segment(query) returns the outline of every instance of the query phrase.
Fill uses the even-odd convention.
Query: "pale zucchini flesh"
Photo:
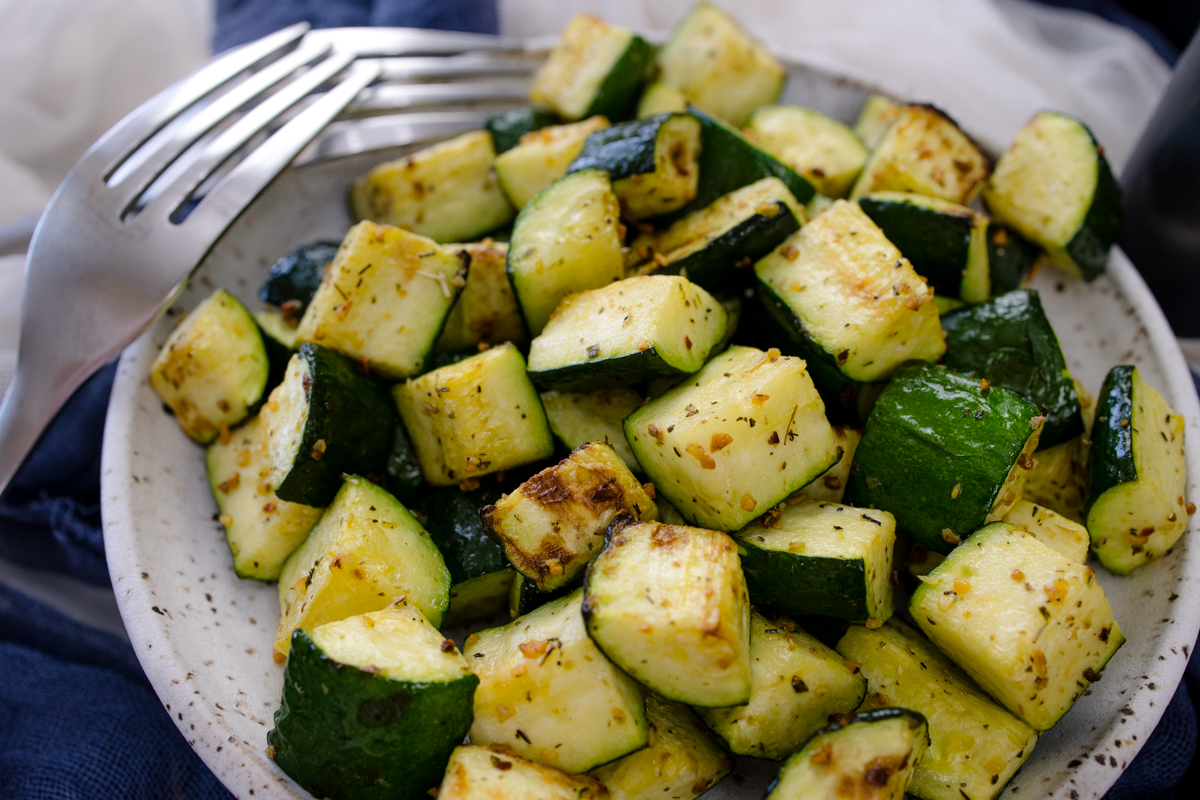
[[[1088,485],[1087,454],[1083,436],[1037,451],[1033,469],[1028,471],[1023,489],[1023,498],[1051,510],[1073,521],[1081,524],[1085,522]]]
[[[1052,548],[1073,561],[1081,563],[1086,562],[1090,542],[1088,529],[1083,525],[1053,511],[1021,498],[1003,517],[1002,521],[1021,527]]]
[[[535,76],[530,96],[534,104],[550,108],[565,120],[577,120],[599,114],[605,115],[615,121],[627,118],[642,85],[651,55],[650,45],[627,29],[608,25],[594,15],[582,14],[573,18],[562,32],[548,59]]]
[[[832,198],[846,197],[867,160],[869,151],[856,134],[842,123],[815,110],[796,106],[771,105],[758,108],[750,118],[748,131],[753,141],[806,178],[820,194]]]
[[[571,451],[589,442],[604,442],[610,445],[634,473],[640,474],[642,470],[625,438],[621,422],[641,405],[644,399],[641,394],[629,387],[613,387],[589,392],[565,392],[555,390],[541,393],[540,397],[551,429],[557,439]]]
[[[515,147],[496,157],[495,168],[500,185],[511,202],[519,210],[541,191],[567,173],[568,168],[584,148],[584,143],[590,135],[609,126],[608,120],[601,115],[574,123],[547,127],[524,135]]]
[[[873,150],[879,143],[888,130],[898,117],[903,105],[881,95],[871,93],[864,102],[854,125],[853,129],[867,147]]]
[[[801,489],[789,500],[800,501],[804,499],[820,502],[841,503],[844,495],[854,454],[862,434],[852,427],[834,426],[833,431],[837,445],[841,453],[840,459],[823,474]]]
[[[656,81],[648,85],[641,96],[637,110],[637,117],[640,119],[667,112],[681,112],[686,110],[689,101],[679,90],[660,81]]]
[[[601,781],[586,775],[574,775],[552,766],[547,766],[517,755],[508,747],[498,744],[487,747],[476,744],[458,746],[451,755],[442,784],[437,791],[438,800],[555,800],[606,800],[612,796]]]
[[[507,276],[508,243],[485,240],[481,242],[446,246],[447,250],[466,254],[469,259],[469,268],[465,282],[447,317],[440,336],[435,346],[435,352],[451,352],[477,347],[481,344],[498,345],[510,341],[523,345],[527,338],[520,312]]]

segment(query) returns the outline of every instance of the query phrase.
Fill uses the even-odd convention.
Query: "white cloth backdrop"
[[[1106,146],[1117,170],[1123,165],[1168,80],[1169,70],[1137,35],[1080,12],[1052,9],[1014,0],[717,0],[770,45],[863,80],[878,81],[898,95],[939,103],[967,127],[1005,143],[1034,111],[1043,108],[1062,110],[1084,119]],[[37,212],[84,149],[123,115],[207,58],[214,0],[0,0],[0,226]],[[523,36],[555,35],[572,15],[591,11],[616,24],[665,35],[693,0],[499,0],[502,33]],[[122,632],[110,594],[59,577],[41,575],[0,561],[0,579],[52,604],[84,622]],[[19,257],[0,258],[0,386],[6,386],[15,359],[23,260]]]

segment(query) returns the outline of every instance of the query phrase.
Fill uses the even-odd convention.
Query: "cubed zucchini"
[[[1036,407],[1004,388],[982,389],[977,381],[925,363],[914,363],[900,368],[877,401],[855,454],[845,498],[847,503],[889,511],[895,516],[898,534],[909,537],[930,550],[944,554],[984,524],[1001,518],[1019,499],[1044,420]]]
[[[984,190],[984,198],[993,215],[1045,249],[1058,266],[1076,277],[1090,281],[1104,271],[1110,249],[1119,235],[1123,215],[1120,189],[1101,146],[1085,123],[1064,114],[1045,111],[1037,113],[1018,133],[1009,149],[1003,154]]]
[[[641,119],[666,112],[681,112],[687,110],[688,100],[679,90],[660,81],[655,81],[647,86],[641,96],[637,110],[637,118]]]
[[[911,104],[902,108],[894,121],[873,151],[851,193],[851,199],[857,199],[869,193],[890,190],[916,193],[964,205],[969,204],[991,171],[991,162],[949,116],[932,105]]]
[[[594,15],[582,14],[573,18],[562,32],[548,59],[535,76],[530,97],[535,104],[548,107],[565,120],[577,120],[602,114],[614,121],[626,120],[632,115],[653,55],[653,46],[627,29],[608,25]]]
[[[1087,525],[1094,551],[1104,567],[1123,576],[1137,567],[1169,552],[1187,527],[1192,507],[1186,503],[1187,471],[1184,456],[1184,419],[1145,381],[1136,367],[1124,365],[1111,369],[1101,390],[1091,440],[1089,467],[1090,478]]]
[[[807,500],[772,512],[747,526],[735,536],[752,602],[793,615],[819,614],[853,620],[887,620],[893,612],[891,577],[896,521],[889,512]]]
[[[602,442],[590,442],[579,447],[561,462],[534,475],[512,492],[480,510],[479,515],[486,532],[502,544],[509,559],[520,572],[533,580],[542,591],[550,591],[569,584],[582,573],[587,564],[603,547],[609,524],[618,516],[651,521],[658,515],[655,504],[612,447]]]
[[[950,369],[973,378],[986,379],[990,386],[1009,389],[1038,407],[1046,419],[1038,448],[1055,446],[1080,435],[1084,431],[1080,400],[1056,335],[1047,318],[1036,290],[1016,290],[983,303],[951,312],[941,317],[948,348],[941,362]]]
[[[879,94],[870,94],[863,103],[853,129],[868,148],[874,150],[897,119],[904,105]]]
[[[403,596],[408,605],[420,611],[434,627],[440,626],[449,602],[450,577],[441,554],[425,530],[397,500],[381,488],[362,477],[349,476],[307,540],[286,561],[279,577],[281,617],[275,650],[286,657],[295,629],[309,629],[357,615],[382,610],[394,599]]]
[[[1083,525],[1025,499],[1016,502],[1007,514],[1003,517],[1003,521],[1024,529],[1041,541],[1068,558],[1078,563],[1086,562],[1090,541],[1088,531]]]
[[[771,320],[784,337],[779,344],[789,353],[804,358],[833,420],[858,423],[864,384],[887,379],[902,362],[913,359],[936,361],[946,349],[932,290],[864,212],[854,203],[837,201],[755,265],[761,297]]]
[[[790,757],[768,790],[765,800],[838,800],[849,797],[869,798],[873,800],[901,800],[929,744],[928,725],[922,714],[905,709],[891,708],[850,715],[817,732],[800,750]]]
[[[612,800],[691,800],[715,785],[734,768],[733,759],[690,709],[684,705],[666,700],[646,690],[644,695],[649,741],[646,747],[592,771],[591,775],[601,780],[608,789]]]
[[[381,164],[354,182],[350,192],[352,210],[357,218],[401,227],[439,242],[454,242],[474,239],[510,222],[516,213],[498,184],[493,166],[496,155],[490,133],[478,129],[410,154],[398,160]]]
[[[537,394],[525,371],[525,360],[510,342],[396,385],[392,391],[401,417],[410,436],[427,483],[434,486],[447,486],[549,457],[553,451],[553,439]]]
[[[789,500],[798,502],[805,499],[817,502],[840,503],[843,499],[855,450],[861,438],[861,433],[853,428],[834,426],[833,431],[841,456],[837,462],[824,473],[809,484],[803,487]]]
[[[1032,274],[1035,263],[1040,253],[1039,249],[1010,228],[991,219],[987,228],[987,241],[991,291],[993,295],[1000,295],[1020,288]]]
[[[692,524],[725,531],[738,530],[829,469],[839,458],[838,447],[822,403],[802,360],[746,347],[732,346],[683,383],[639,408],[624,421],[625,435],[640,464],[661,494]]]
[[[569,294],[600,287],[625,277],[619,204],[606,172],[589,170],[570,174],[549,186],[523,208],[516,220],[509,248],[507,267],[509,278],[530,335],[539,334],[562,298]]]
[[[752,280],[749,267],[800,228],[805,218],[803,209],[781,181],[772,176],[730,192],[707,206],[679,219],[663,231],[643,234],[632,243],[633,256],[641,272],[678,273],[711,292],[735,288]]]
[[[365,221],[351,228],[305,313],[297,333],[298,342],[312,342],[344,354],[388,378],[398,379],[419,373],[440,334],[464,278],[467,259],[425,237],[396,227]]]
[[[496,345],[510,341],[522,345],[527,339],[522,318],[507,276],[507,264],[508,244],[486,239],[482,242],[459,245],[447,245],[446,249],[466,254],[469,266],[465,282],[446,319],[443,329],[435,347],[436,352],[452,352],[476,347],[481,344]]]
[[[516,146],[497,156],[495,166],[500,185],[511,202],[519,210],[541,191],[565,175],[584,147],[586,140],[594,133],[609,127],[609,121],[603,116],[595,116],[580,122],[550,126],[524,135]]]
[[[701,2],[679,23],[657,56],[659,80],[678,89],[696,106],[736,126],[742,126],[755,109],[776,99],[781,92],[786,76],[786,70],[764,45],[753,38],[726,12],[706,2]]]
[[[285,375],[288,363],[297,348],[296,335],[298,318],[294,318],[291,322],[280,311],[266,310],[253,313],[254,319],[258,326],[269,365],[269,374],[265,394],[269,395],[282,381]]]
[[[614,527],[606,547],[588,567],[584,586],[583,615],[588,633],[604,653],[628,675],[663,697],[696,706],[717,707],[747,703],[751,698],[750,605],[735,542],[724,533],[704,529],[643,522]]]
[[[384,472],[398,417],[385,389],[375,378],[360,371],[342,355],[306,342],[289,362],[283,382],[272,392],[261,412],[270,458],[270,482],[280,499],[316,507],[326,507],[342,486],[343,474],[380,475]]]
[[[461,746],[455,749],[446,768],[444,779],[436,794],[439,800],[606,800],[611,797],[603,783],[587,775],[573,775],[555,767],[543,765],[517,755],[509,748],[499,744],[488,747],[472,744]]]
[[[1022,764],[1031,755],[1039,733],[990,699],[966,674],[911,627],[894,618],[875,630],[855,625],[843,636],[835,649],[858,667],[869,683],[864,711],[893,706],[909,709],[926,717],[931,745],[919,762],[907,792],[920,800],[994,800]]]
[[[227,442],[218,440],[209,445],[206,455],[206,469],[211,490],[220,512],[219,520],[226,530],[226,539],[232,555],[236,574],[240,577],[268,581],[276,580],[287,557],[302,544],[321,516],[323,509],[279,500],[270,481],[270,462],[265,427],[256,416],[232,433]]]
[[[751,693],[748,704],[725,708],[700,708],[698,713],[714,732],[724,740],[734,754],[781,760],[794,752],[817,731],[825,726],[832,715],[850,714],[859,707],[866,694],[866,680],[849,667],[840,655],[786,618],[771,619],[752,611],[750,622]]]
[[[992,295],[987,240],[988,218],[970,208],[940,199],[902,192],[878,192],[859,198],[859,205],[935,291],[936,295],[959,299],[968,303],[982,302]]]
[[[978,530],[925,577],[911,598],[909,610],[918,625],[932,641],[998,701],[1037,731],[1049,730],[1093,681],[1124,641],[1102,587],[1090,568],[1061,554],[1026,531],[1006,523],[994,523]]]
[[[268,276],[258,290],[259,300],[288,310],[290,316],[299,319],[321,283],[326,267],[333,261],[341,242],[321,240],[300,246],[290,251],[271,266]]]
[[[484,128],[491,136],[494,150],[497,155],[502,154],[516,146],[524,135],[559,123],[558,117],[547,110],[533,106],[528,106],[492,116],[484,123]]]
[[[624,419],[641,405],[645,398],[629,387],[614,387],[591,392],[569,392],[553,391],[543,392],[540,397],[552,431],[557,439],[571,451],[589,442],[604,442],[610,445],[634,473],[640,474],[642,470],[625,438],[622,423]]]
[[[582,590],[577,590],[566,597],[547,604],[509,624],[470,636],[464,649],[469,663],[481,682],[475,694],[475,712],[470,734],[472,743],[506,745],[520,755],[573,772],[581,772],[600,766],[647,745],[648,737],[641,688],[603,655],[586,633],[581,612]]]
[[[168,337],[150,369],[149,383],[161,400],[172,412],[187,435],[201,444],[212,442],[220,432],[246,419],[263,398],[269,376],[269,362],[256,321],[236,297],[221,288],[189,313]]]
[[[420,800],[440,779],[447,759],[472,724],[472,698],[478,683],[460,652],[431,625],[417,609],[402,599],[382,610],[295,632],[283,683],[283,697],[268,738],[268,753],[282,769],[315,797],[335,797],[350,800]]]
[[[1037,452],[1033,468],[1028,473],[1023,493],[1024,498],[1079,523],[1085,522],[1088,485],[1087,450],[1083,436]]]
[[[602,287],[564,297],[539,336],[531,344],[528,367],[531,379],[541,387],[571,389],[599,388],[691,374],[699,370],[726,333],[727,317],[724,307],[707,291],[683,277],[672,275],[634,276]]]
[[[867,160],[869,151],[856,134],[844,124],[816,110],[795,106],[770,105],[761,107],[750,117],[748,131],[753,141],[807,179],[818,193],[833,198],[846,197]]]
[[[697,161],[701,145],[701,124],[695,117],[685,113],[666,113],[621,124],[591,135],[570,170],[598,169],[608,171],[626,218],[637,220],[655,217],[680,209],[696,197],[699,177]]]

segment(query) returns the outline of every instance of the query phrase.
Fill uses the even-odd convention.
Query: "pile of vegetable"
[[[274,655],[287,674],[267,753],[317,798],[695,798],[732,771],[733,755],[784,761],[770,798],[994,798],[1125,641],[1086,555],[1121,575],[1168,553],[1187,526],[1182,420],[1132,366],[1113,366],[1095,401],[1073,379],[1036,291],[1020,288],[1039,261],[1087,281],[1101,274],[1120,223],[1120,194],[1102,150],[1080,120],[1039,112],[995,163],[940,109],[871,96],[853,129],[812,109],[775,105],[786,70],[721,10],[700,3],[661,49],[589,15],[572,21],[533,84],[530,107],[368,172],[350,190],[358,222],[342,240],[299,247],[273,267],[259,295],[272,309],[255,314],[223,289],[192,311],[165,342],[149,380],[189,436],[207,447],[207,469],[238,576],[279,583],[281,617]],[[438,629],[462,624],[474,631],[461,646]],[[505,611],[510,623],[476,630]]]

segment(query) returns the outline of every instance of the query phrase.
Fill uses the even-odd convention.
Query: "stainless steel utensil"
[[[519,41],[498,37],[403,29],[346,29],[311,31],[302,23],[220,56],[138,108],[92,146],[59,187],[39,221],[28,251],[17,369],[0,409],[0,491],[6,486],[55,414],[85,379],[129,344],[166,308],[196,266],[236,218],[303,151],[305,162],[449,135],[478,126],[488,113],[527,96],[528,74],[537,64],[526,57]],[[416,110],[406,118],[363,119],[333,126],[322,140],[316,137],[338,116],[365,117],[399,109]]]

